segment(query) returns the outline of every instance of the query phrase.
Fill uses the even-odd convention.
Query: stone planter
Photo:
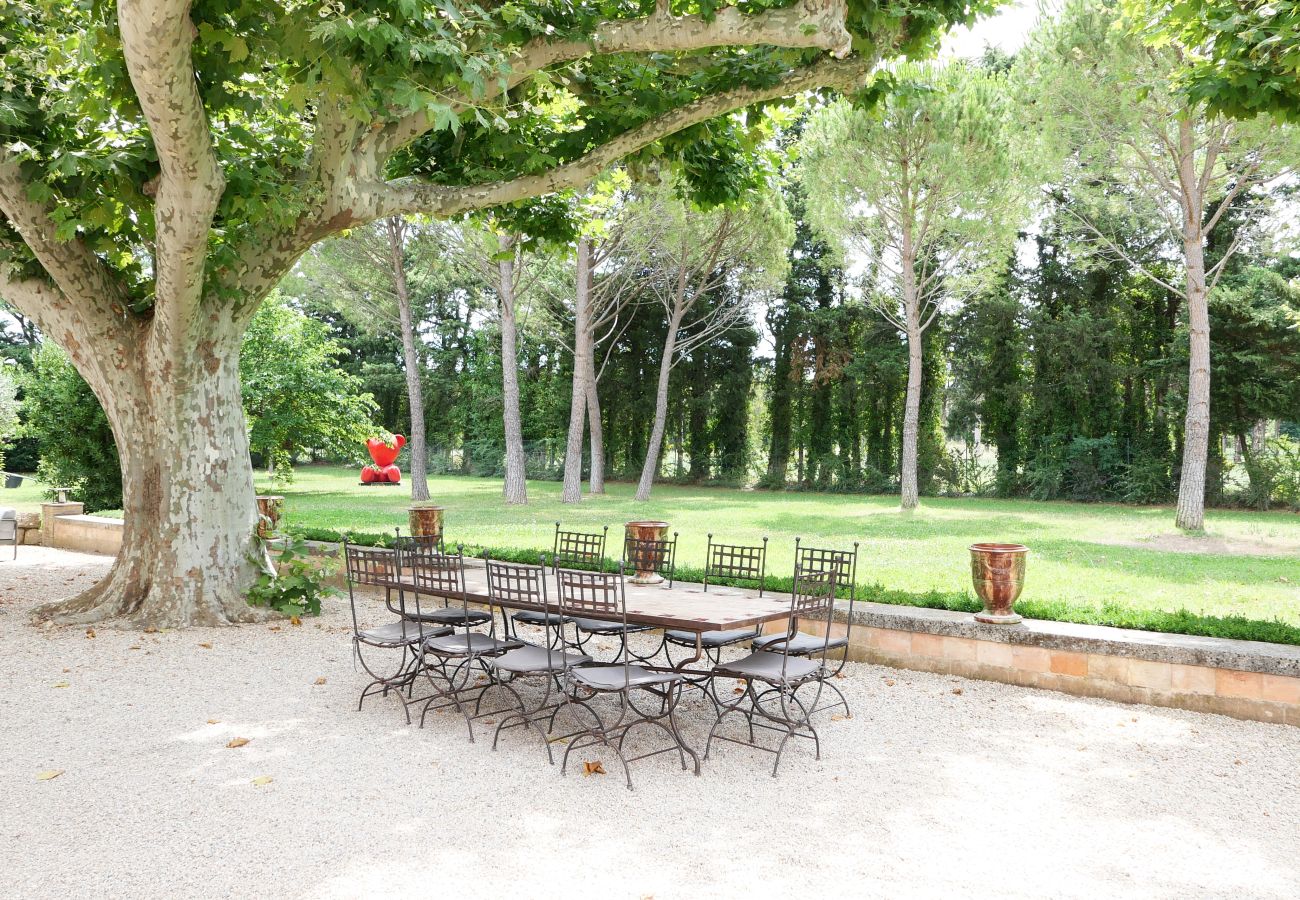
[[[972,579],[975,591],[983,603],[984,609],[975,615],[976,621],[991,624],[1015,624],[1022,621],[1022,617],[1014,612],[1013,605],[1020,595],[1023,587],[1028,549],[1025,545],[997,543],[978,543],[970,546]]]
[[[442,538],[445,507],[433,505],[413,505],[408,508],[408,515],[411,536]]]
[[[264,540],[270,539],[277,530],[283,506],[284,497],[280,495],[257,495],[256,499],[258,508],[259,518],[256,534]]]
[[[664,580],[655,569],[662,564],[664,553],[660,552],[636,553],[631,561],[636,565],[636,570],[631,580],[632,584],[647,585],[659,584]],[[625,545],[631,541],[666,541],[670,523],[659,521],[633,521],[625,524]]]

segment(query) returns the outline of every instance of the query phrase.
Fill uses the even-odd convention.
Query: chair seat
[[[510,651],[501,656],[484,660],[485,664],[495,669],[512,673],[534,673],[557,672],[572,667],[591,662],[592,658],[584,654],[565,653],[558,650],[549,651],[545,648],[530,644],[526,644],[521,647]]]
[[[514,621],[525,624],[536,625],[558,626],[573,621],[568,617],[563,617],[556,614],[530,610],[525,610],[515,613],[512,617]]]
[[[469,627],[486,623],[491,619],[491,614],[486,611],[453,606],[442,608],[422,609],[418,615],[408,609],[406,616],[409,620],[449,626]]]
[[[682,680],[684,676],[680,673],[668,671],[655,671],[641,666],[616,664],[610,665],[588,666],[575,669],[569,674],[573,681],[599,691],[619,691],[627,688],[642,687],[671,683]]]
[[[623,633],[638,633],[651,630],[652,626],[631,624],[625,626],[618,622],[585,618],[575,618],[574,621],[578,629],[582,631],[600,635],[613,635]]]
[[[787,657],[780,653],[757,651],[741,659],[717,665],[712,671],[716,674],[738,678],[755,679],[775,683],[800,681],[807,678],[821,669],[820,663],[801,657]],[[785,667],[784,680],[782,676],[783,663]]]
[[[478,632],[461,632],[428,639],[423,643],[426,650],[436,655],[451,656],[498,654],[524,646],[521,641],[513,640],[500,640]]]
[[[443,627],[432,627],[415,623],[408,620],[397,620],[378,627],[362,631],[356,635],[356,639],[364,643],[376,646],[395,646],[412,645],[423,639],[429,639],[451,634],[451,629]]]
[[[758,636],[758,630],[751,628],[703,632],[700,636],[701,646],[708,648],[716,648],[746,641]],[[669,630],[665,632],[665,639],[671,643],[688,647],[696,647],[696,633],[691,631]]]
[[[789,641],[789,654],[797,656],[803,656],[821,653],[825,639],[821,636],[801,632],[797,632]],[[782,643],[787,636],[783,634],[771,634],[756,637],[751,646],[755,650],[762,650],[770,648],[772,652],[780,654],[786,646]],[[825,645],[828,650],[847,646],[848,638],[842,637],[833,637]]]

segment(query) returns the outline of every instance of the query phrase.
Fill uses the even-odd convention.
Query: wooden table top
[[[702,585],[678,583],[671,588],[665,583],[658,585],[636,585],[629,581],[626,585],[627,623],[698,632],[747,628],[787,618],[790,608],[788,596],[768,594],[760,598],[755,591],[712,585],[706,593]],[[484,605],[488,604],[486,568],[466,567],[465,576],[468,602]],[[554,604],[558,596],[554,575],[547,572],[548,601]],[[512,608],[538,608],[515,603],[502,603]]]

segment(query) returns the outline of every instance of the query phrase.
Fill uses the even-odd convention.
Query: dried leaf
[[[144,629],[144,634],[154,634],[158,633],[158,629],[153,627],[148,627]]]
[[[733,690],[733,694],[740,695],[745,693],[745,687],[734,687]]]
[[[205,649],[212,649],[213,647],[212,643],[208,642],[201,642],[197,645]]]
[[[831,715],[831,721],[842,721],[847,720],[852,718],[851,715],[839,713]]]
[[[130,650],[138,650],[142,649],[141,646],[137,645],[133,645],[128,648]]]
[[[959,696],[963,694],[964,692],[963,688],[958,687],[952,689],[951,693]]]
[[[270,776],[262,775],[264,776],[257,776],[250,781],[254,785],[260,786],[272,783],[274,779]]]
[[[317,686],[321,685],[325,685],[327,683],[327,679],[323,676],[317,678],[314,683]]]
[[[52,686],[55,688],[66,688],[70,686],[68,681],[59,681]]]
[[[227,743],[226,747],[232,749],[242,747],[246,745],[250,742],[249,739],[241,737],[235,737]]]
[[[69,668],[64,667],[61,671],[64,673],[68,673],[72,670]]]
[[[212,718],[211,718],[207,720],[207,724],[219,724],[220,720]]]
[[[59,770],[49,769],[37,773],[36,778],[37,781],[48,781],[58,777],[64,773],[64,770]]]
[[[277,632],[281,630],[281,626],[270,626],[269,629],[271,631],[277,631]]]
[[[600,775],[606,774],[601,761],[585,761],[583,765],[583,776]]]
[[[894,686],[897,682],[893,679],[885,678],[884,682],[886,686]]]
[[[302,625],[300,616],[295,615],[290,617],[290,624],[294,626],[298,626]]]
[[[91,639],[96,638],[96,633],[93,627],[87,627],[85,634],[86,638]]]

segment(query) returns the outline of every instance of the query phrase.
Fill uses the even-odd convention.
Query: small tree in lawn
[[[635,496],[637,501],[648,501],[658,471],[667,419],[671,370],[684,356],[745,320],[759,294],[780,288],[788,267],[786,252],[793,241],[793,224],[779,192],[771,184],[762,184],[737,203],[706,210],[678,197],[671,183],[649,190],[641,202],[653,209],[653,215],[637,216],[649,231],[649,285],[668,322],[658,373],[654,416],[646,455]],[[730,281],[737,289],[720,293],[716,291]]]
[[[954,305],[984,287],[1004,264],[1014,237],[1018,199],[1007,132],[1004,78],[956,63],[946,66],[900,65],[891,74],[898,84],[871,109],[845,99],[812,115],[801,142],[802,176],[810,219],[827,240],[866,265],[862,296],[906,337],[909,357],[900,474],[901,508],[912,509],[918,505],[917,451],[923,366],[923,335],[945,305]]]
[[[61,4],[8,0],[0,27],[0,294],[63,348],[101,402],[118,442],[125,488],[123,549],[103,582],[72,599],[37,611],[37,615],[84,622],[119,617],[147,625],[217,624],[253,618],[244,596],[258,573],[253,480],[240,398],[238,357],[242,337],[261,303],[307,249],[328,236],[386,217],[423,214],[446,219],[578,188],[623,157],[654,154],[685,167],[694,187],[727,193],[730,165],[753,131],[743,119],[725,119],[705,130],[694,126],[815,89],[857,89],[882,58],[931,48],[944,28],[991,8],[986,0],[795,0],[786,5],[557,4],[532,0],[494,5],[398,3],[194,3],[190,0],[127,0]]]
[[[1183,300],[1190,344],[1186,408],[1176,521],[1178,528],[1196,531],[1203,527],[1206,471],[1210,425],[1211,372],[1209,297],[1250,227],[1237,228],[1232,244],[1207,267],[1206,237],[1244,194],[1256,193],[1292,169],[1299,154],[1295,132],[1261,117],[1236,122],[1210,111],[1204,102],[1189,99],[1177,84],[1187,50],[1154,34],[1154,47],[1121,26],[1116,5],[1108,0],[1070,0],[1059,17],[1040,26],[1019,69],[1031,103],[1023,105],[1038,126],[1043,158],[1055,158],[1070,171],[1075,188],[1069,206],[1080,237],[1094,252],[1123,261]],[[1183,270],[1181,282],[1168,280],[1132,256],[1108,222],[1130,223],[1136,215],[1156,225]],[[1253,210],[1266,210],[1268,203],[1254,203]]]
[[[312,450],[335,455],[356,456],[361,443],[373,434],[371,419],[376,407],[370,394],[362,392],[359,378],[338,368],[338,358],[347,351],[329,338],[327,326],[276,298],[263,303],[246,332],[241,355],[241,377],[245,414],[248,420],[250,449],[266,459],[268,470],[278,481],[291,480],[293,459]]]

